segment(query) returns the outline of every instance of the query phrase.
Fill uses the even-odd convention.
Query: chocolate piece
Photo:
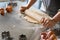
[[[9,3],[8,6],[12,5],[13,7],[18,5],[16,4],[18,3]]]
[[[7,30],[6,34],[9,38],[10,36],[10,32],[8,31]]]
[[[2,39],[4,39],[6,32],[5,30],[3,33],[2,31],[2,35],[1,33],[2,36]]]
[[[23,35],[23,34],[19,36],[19,40],[27,40],[27,39],[26,35]]]
[[[2,39],[4,39],[6,37],[10,37],[10,32],[9,31],[7,32],[6,31],[2,32],[1,36],[2,34]]]

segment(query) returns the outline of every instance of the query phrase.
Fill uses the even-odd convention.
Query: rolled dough
[[[31,23],[38,24],[39,22],[28,16],[23,17],[29,22]]]
[[[28,21],[34,23],[40,23],[41,25],[41,19],[43,18],[47,18],[51,19],[51,17],[44,13],[40,11],[33,10],[29,10],[29,9],[25,11],[26,16],[24,18]]]

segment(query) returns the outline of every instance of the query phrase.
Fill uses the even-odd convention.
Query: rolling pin
[[[40,11],[38,12],[34,11],[36,12],[34,12],[30,10],[26,10],[25,13],[26,15],[34,19],[39,22],[41,22],[41,19],[47,17],[45,18],[50,18],[48,19],[52,18],[46,14],[45,13]]]

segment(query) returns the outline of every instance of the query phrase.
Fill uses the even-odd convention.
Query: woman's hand
[[[22,6],[20,10],[22,12],[26,11],[25,10],[30,8],[36,1],[37,0],[29,0],[28,4],[26,6]]]
[[[57,23],[54,19],[42,18],[41,20],[41,24],[45,27],[52,27]]]
[[[23,6],[22,6],[20,10],[22,12],[23,12],[27,9],[29,9],[27,7]]]
[[[41,40],[57,40],[57,39],[53,31],[51,31],[47,32],[41,33]]]

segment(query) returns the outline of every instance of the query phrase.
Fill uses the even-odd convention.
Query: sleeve
[[[49,5],[46,9],[46,12],[52,17],[57,13],[59,8],[60,8],[57,4],[58,1],[52,0],[51,0]],[[47,7],[47,4],[46,5]]]

